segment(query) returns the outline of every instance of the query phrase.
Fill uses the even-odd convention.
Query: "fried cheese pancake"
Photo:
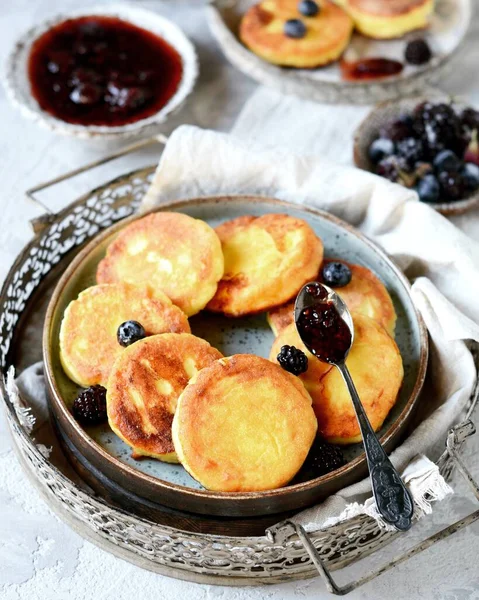
[[[296,295],[303,285],[317,274],[323,255],[323,245],[310,226],[303,220],[283,214],[267,214],[260,217],[244,216],[225,222],[215,229],[221,241],[225,264],[224,275],[218,285],[217,292],[206,308],[213,312],[223,313],[228,316],[239,316],[257,313],[281,304]]]
[[[242,354],[221,359],[201,371],[193,378],[180,396],[173,423],[173,437],[175,449],[184,468],[207,489],[228,492],[244,492],[274,489],[283,486],[291,480],[303,464],[316,434],[317,424],[309,395],[300,380],[263,358],[253,355]]]
[[[345,6],[352,18],[357,29],[364,35],[378,39],[398,38],[411,31],[424,28],[428,26],[429,19],[434,9],[434,0],[345,0]]]
[[[276,65],[300,68],[312,68],[325,65],[339,58],[349,43],[353,28],[353,21],[346,11],[329,0],[315,0],[321,9],[317,15],[308,17],[298,13],[298,0],[264,0],[249,9],[242,18],[239,33],[240,38],[247,47],[261,58]],[[301,19],[306,27],[306,35],[299,39],[286,36],[284,32],[285,22],[291,19]]]
[[[382,326],[372,319],[361,314],[353,313],[354,332],[354,341],[346,362],[363,405],[374,430],[380,429],[389,412],[394,405],[403,379],[403,367],[401,355],[395,342]],[[270,360],[277,363],[277,356],[283,345],[292,345],[302,350],[308,356],[308,369],[300,378],[313,399],[313,407],[318,420],[318,433],[331,443],[346,445],[361,441],[361,435],[350,395],[339,371],[336,367],[321,362],[306,349],[297,332],[295,325],[291,324],[281,332],[274,342],[270,355]]]
[[[79,294],[78,298],[70,303],[65,311],[60,330],[60,359],[64,370],[68,377],[83,387],[97,384],[106,385],[112,366],[116,359],[124,350],[117,340],[117,329],[124,321],[133,320],[140,322],[148,336],[165,332],[190,332],[190,327],[186,315],[162,292],[147,285],[138,286],[125,283],[94,285]]]
[[[218,282],[223,274],[223,256],[219,239],[213,229],[205,222],[180,213],[172,212],[157,212],[136,220],[125,227],[109,246],[105,257],[97,267],[97,283],[111,283],[124,280],[129,283],[147,283],[162,291],[190,317],[200,311],[215,294]]]
[[[223,356],[205,340],[189,334],[173,334],[166,333],[145,338],[129,346],[120,356],[113,366],[108,383],[107,392],[107,408],[109,424],[113,431],[133,449],[133,456],[150,456],[166,462],[178,462],[172,440],[171,427],[179,396],[190,380],[199,371]]]
[[[341,296],[350,311],[363,314],[372,318],[384,327],[390,335],[394,336],[396,320],[396,313],[390,296],[385,286],[375,274],[365,267],[336,259],[326,259],[315,279],[324,283],[321,275],[323,266],[330,262],[342,262],[350,268],[352,275],[351,281],[345,286],[333,289]],[[268,311],[268,322],[275,335],[279,335],[281,331],[294,322],[294,300]]]

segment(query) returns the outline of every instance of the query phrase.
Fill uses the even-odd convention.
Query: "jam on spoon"
[[[181,57],[166,41],[151,32],[115,17],[99,16],[87,16],[64,21],[50,28],[33,43],[28,62],[28,75],[33,96],[43,110],[66,122],[85,125],[119,126],[149,117],[159,111],[175,93],[181,80],[183,68]]]

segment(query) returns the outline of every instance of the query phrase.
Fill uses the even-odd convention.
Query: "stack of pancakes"
[[[107,412],[111,429],[132,448],[133,456],[148,456],[168,462],[181,462],[187,471],[208,489],[223,491],[259,491],[283,486],[296,475],[307,455],[318,430],[327,441],[344,444],[360,441],[360,434],[347,391],[334,369],[310,356],[309,370],[298,378],[280,368],[275,357],[285,343],[304,349],[293,324],[293,302],[301,287],[308,281],[321,279],[324,245],[305,221],[283,214],[238,217],[213,229],[208,224],[179,213],[157,212],[137,220],[124,228],[111,243],[97,270],[97,285],[82,292],[66,309],[60,332],[60,356],[66,374],[81,386],[100,384],[107,388]],[[374,428],[378,430],[394,403],[403,377],[401,356],[393,338],[396,315],[386,288],[368,268],[349,264],[353,277],[348,285],[338,290],[354,314],[355,340],[347,362]],[[191,334],[187,317],[204,310],[234,318],[268,311],[268,320],[276,336],[269,360],[248,353],[226,357],[204,340]],[[144,326],[146,337],[125,348],[116,341],[119,324],[134,319]]]
[[[304,16],[299,10],[300,0],[264,0],[250,7],[243,17],[240,25],[239,34],[241,41],[256,54],[270,63],[282,66],[301,68],[314,68],[328,64],[340,58],[350,41],[354,29],[366,36],[378,39],[398,38],[411,31],[426,28],[434,7],[434,0],[336,0],[315,0],[320,10],[313,16]],[[287,37],[284,30],[286,21],[298,19],[304,23],[306,30],[305,36],[298,38]]]

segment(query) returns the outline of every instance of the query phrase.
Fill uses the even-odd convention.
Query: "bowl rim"
[[[392,107],[396,106],[398,108],[397,115],[404,114],[408,110],[404,108],[400,111],[400,107],[410,103],[416,105],[426,101],[452,101],[461,106],[471,106],[471,103],[466,103],[442,92],[439,90],[433,90],[427,95],[415,95],[377,103],[367,114],[358,125],[353,135],[353,160],[355,166],[372,174],[376,174],[364,166],[364,161],[361,160],[362,151],[361,150],[362,140],[365,133],[372,125],[375,125],[375,117],[378,112],[383,110],[388,107]],[[469,197],[456,201],[433,203],[424,203],[438,212],[443,215],[459,215],[479,206],[479,189],[474,194]]]
[[[98,4],[54,14],[31,27],[16,39],[7,57],[4,70],[4,87],[11,104],[20,110],[21,114],[53,132],[84,138],[112,139],[135,136],[164,122],[171,113],[179,109],[193,90],[199,75],[199,59],[194,45],[178,25],[158,12],[146,8],[125,3],[115,3],[110,5],[102,5]],[[159,24],[162,29],[172,33],[177,39],[176,43],[170,40],[166,42],[177,51],[181,58],[183,66],[182,76],[177,89],[167,102],[155,113],[148,117],[119,126],[74,124],[63,120],[42,109],[31,92],[31,87],[22,91],[17,81],[17,75],[20,69],[25,68],[32,44],[42,35],[54,26],[70,19],[86,16],[113,16],[161,37],[148,23],[137,24],[134,19],[135,15]]]
[[[49,400],[67,421],[82,441],[92,451],[116,469],[134,478],[138,478],[156,488],[210,501],[251,501],[255,499],[275,498],[284,494],[311,490],[338,477],[351,472],[364,464],[366,460],[364,452],[341,468],[321,477],[309,481],[271,490],[256,492],[216,492],[192,488],[166,481],[140,471],[122,462],[108,453],[96,442],[87,433],[74,418],[64,402],[57,386],[52,361],[51,331],[56,310],[66,284],[83,262],[97,245],[132,222],[149,214],[161,211],[179,211],[192,205],[199,205],[206,202],[223,203],[229,199],[235,199],[251,204],[267,202],[282,208],[293,208],[329,221],[346,230],[365,244],[387,263],[410,298],[418,325],[420,349],[418,372],[413,389],[402,411],[381,438],[382,445],[388,444],[408,418],[416,405],[425,380],[429,353],[427,329],[421,315],[412,300],[410,283],[391,258],[382,249],[353,226],[322,210],[309,206],[299,205],[267,196],[239,194],[231,196],[208,196],[196,198],[170,201],[148,212],[133,215],[122,220],[93,237],[71,262],[57,283],[48,305],[43,330],[42,344],[46,381],[49,392]]]

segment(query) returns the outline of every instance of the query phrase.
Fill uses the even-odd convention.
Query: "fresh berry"
[[[446,149],[454,151],[458,155],[462,155],[464,148],[464,139],[462,135],[462,129],[460,121],[454,110],[450,105],[443,103],[434,104],[429,102],[424,102],[416,107],[413,114],[413,128],[416,134],[422,141],[429,158],[434,158],[436,154]]]
[[[430,61],[432,54],[429,46],[427,42],[423,39],[416,39],[409,42],[406,47],[405,54],[405,59],[409,64],[416,65],[421,65],[426,63]]]
[[[94,385],[82,391],[75,400],[73,404],[73,415],[77,421],[84,425],[94,425],[103,422],[107,419],[106,398],[106,389],[100,385]]]
[[[479,149],[478,134],[478,130],[473,130],[471,135],[471,139],[469,144],[464,154],[464,161],[468,163],[473,163],[479,166]]]
[[[296,481],[307,481],[327,474],[338,469],[346,464],[344,456],[340,448],[325,441],[318,436],[313,443],[306,459],[297,477]]]
[[[280,352],[277,356],[278,362],[283,369],[295,375],[299,375],[307,371],[308,367],[308,359],[304,352],[293,346],[283,345]]]
[[[464,183],[465,187],[468,192],[476,191],[479,187],[479,166],[473,163],[465,163],[464,168],[461,173]]]
[[[312,0],[302,0],[298,5],[298,9],[301,14],[308,17],[312,17],[317,15],[320,11],[320,8],[316,2]]]
[[[372,142],[369,148],[368,153],[370,159],[373,164],[376,164],[384,158],[393,154],[395,150],[395,146],[391,139],[384,138],[378,138]]]
[[[402,140],[397,143],[397,152],[398,156],[404,158],[409,166],[413,166],[424,158],[424,149],[422,141],[419,139],[410,137]]]
[[[81,105],[93,105],[97,103],[102,99],[103,95],[102,88],[97,85],[89,83],[80,84],[72,89],[70,95],[70,99],[74,104]]]
[[[130,320],[123,323],[118,327],[117,334],[117,339],[120,345],[126,347],[144,338],[146,334],[143,326],[139,322],[132,320]]]
[[[445,171],[454,172],[460,170],[462,166],[461,162],[458,158],[455,153],[450,150],[443,150],[436,156],[433,162],[433,165],[437,172]]]
[[[441,196],[445,198],[446,200],[451,201],[459,200],[465,196],[465,183],[461,174],[462,173],[455,172],[451,173],[443,170],[438,176],[439,181],[441,188]]]
[[[382,137],[390,139],[394,142],[397,142],[405,138],[412,136],[412,128],[413,120],[410,115],[404,114],[406,115],[401,115],[398,119],[382,127],[380,132]]]
[[[463,127],[469,130],[479,129],[479,111],[476,110],[470,107],[464,109],[461,113],[460,117],[461,123]]]
[[[376,168],[376,173],[381,176],[393,182],[402,184],[409,188],[412,184],[414,179],[410,173],[410,169],[405,159],[396,155],[392,155],[385,158],[379,162]]]
[[[303,38],[306,34],[306,27],[304,23],[299,19],[290,19],[285,22],[284,27],[284,33],[287,37],[294,38],[298,38],[296,39]]]
[[[333,287],[343,287],[350,283],[352,276],[351,269],[345,263],[332,261],[326,264],[322,270],[322,277],[325,283]]]
[[[422,202],[431,203],[435,203],[439,201],[440,195],[440,186],[438,181],[434,174],[427,174],[420,179],[416,187],[419,198]]]

